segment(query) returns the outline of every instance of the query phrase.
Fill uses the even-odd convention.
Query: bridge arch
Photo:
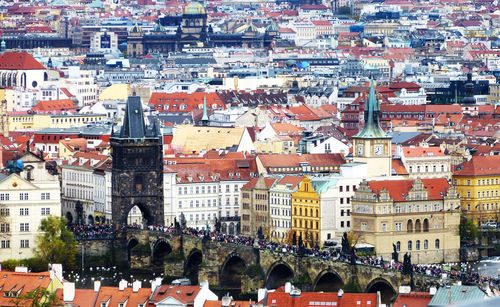
[[[192,285],[198,285],[198,278],[199,268],[202,262],[202,256],[203,256],[202,252],[198,249],[194,249],[190,251],[185,263],[184,268],[184,276],[189,279],[190,279]]]
[[[345,283],[339,275],[339,274],[331,270],[325,270],[319,273],[313,284],[313,291],[316,292],[322,291],[325,292],[336,292],[343,287]]]
[[[127,258],[130,263],[130,257],[132,248],[139,244],[139,240],[137,238],[133,237],[127,242]]]
[[[384,302],[387,306],[388,305],[392,304],[395,300],[397,295],[396,291],[390,282],[383,278],[378,277],[380,278],[376,278],[370,282],[367,286],[365,290],[365,293],[373,293],[380,292],[381,300],[383,304]]]
[[[294,271],[287,263],[282,261],[278,261],[273,264],[269,269],[266,275],[265,283],[266,289],[276,289],[283,285],[287,282],[292,280],[295,275]]]
[[[152,256],[153,264],[158,266],[159,265],[163,265],[165,261],[168,254],[172,252],[172,248],[170,244],[164,240],[162,239],[158,239],[153,245],[152,252]]]
[[[224,262],[221,267],[219,281],[220,286],[226,289],[236,289],[241,290],[241,282],[242,276],[245,271],[247,267],[247,264],[243,257],[237,253],[230,253],[226,258]]]

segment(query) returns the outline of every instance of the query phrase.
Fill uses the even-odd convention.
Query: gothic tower
[[[381,113],[379,104],[376,98],[373,80],[371,80],[368,100],[365,104],[364,115],[365,125],[362,130],[353,136],[353,161],[367,163],[367,172],[369,177],[378,176],[390,176],[392,167],[392,158],[391,141],[392,137],[382,130],[380,126],[380,117]]]
[[[120,131],[112,131],[111,140],[113,166],[112,173],[112,217],[114,224],[118,227],[126,224],[128,214],[134,206],[138,206],[143,216],[143,225],[164,225],[163,178],[163,168],[162,139],[159,127],[155,120],[151,125],[146,125],[140,97],[134,96],[128,98],[123,122]]]

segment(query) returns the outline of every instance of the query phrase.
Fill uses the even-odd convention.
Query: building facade
[[[295,234],[298,240],[300,236],[305,246],[310,247],[315,247],[320,245],[320,231],[321,227],[320,223],[321,219],[320,212],[320,196],[314,189],[312,183],[311,185],[312,180],[304,176],[296,193],[292,193],[292,230]]]
[[[472,219],[478,226],[490,222],[498,222],[500,213],[498,207],[500,201],[499,190],[500,169],[496,166],[500,163],[500,156],[494,155],[489,156],[473,156],[472,159],[457,166],[453,175],[453,184],[457,187],[457,192],[460,196],[461,206],[462,212],[464,217]]]
[[[381,256],[385,259],[391,259],[394,246],[399,253],[401,261],[402,254],[407,253],[412,256],[412,263],[430,263],[453,262],[459,261],[460,238],[458,229],[460,221],[460,200],[456,188],[450,185],[444,177],[439,179],[419,179],[383,181],[363,181],[354,195],[352,202],[353,209],[352,216],[352,230],[360,237],[358,242],[372,244],[375,248],[377,256]]]

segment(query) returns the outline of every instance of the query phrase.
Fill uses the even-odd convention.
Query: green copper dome
[[[271,24],[266,27],[265,31],[268,32],[279,32],[279,31],[278,27],[273,23],[275,22],[271,22]]]
[[[371,80],[370,87],[369,96],[368,100],[365,104],[364,118],[365,124],[362,130],[352,137],[354,138],[369,139],[387,138],[391,138],[380,126],[380,107],[377,100],[375,93],[373,80]]]
[[[206,11],[204,7],[200,2],[194,1],[185,6],[184,11],[184,15],[205,15],[206,13]]]

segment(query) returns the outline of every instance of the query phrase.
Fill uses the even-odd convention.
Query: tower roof
[[[365,124],[362,130],[352,137],[355,138],[362,138],[369,139],[386,138],[390,138],[392,137],[382,130],[379,124],[380,120],[380,107],[375,94],[373,78],[370,83],[370,88],[368,101],[365,106]]]
[[[151,124],[147,126],[145,122],[141,99],[139,96],[132,96],[128,97],[123,124],[119,133],[118,137],[124,139],[133,139],[152,138],[156,138],[160,136],[160,132],[156,120]]]

